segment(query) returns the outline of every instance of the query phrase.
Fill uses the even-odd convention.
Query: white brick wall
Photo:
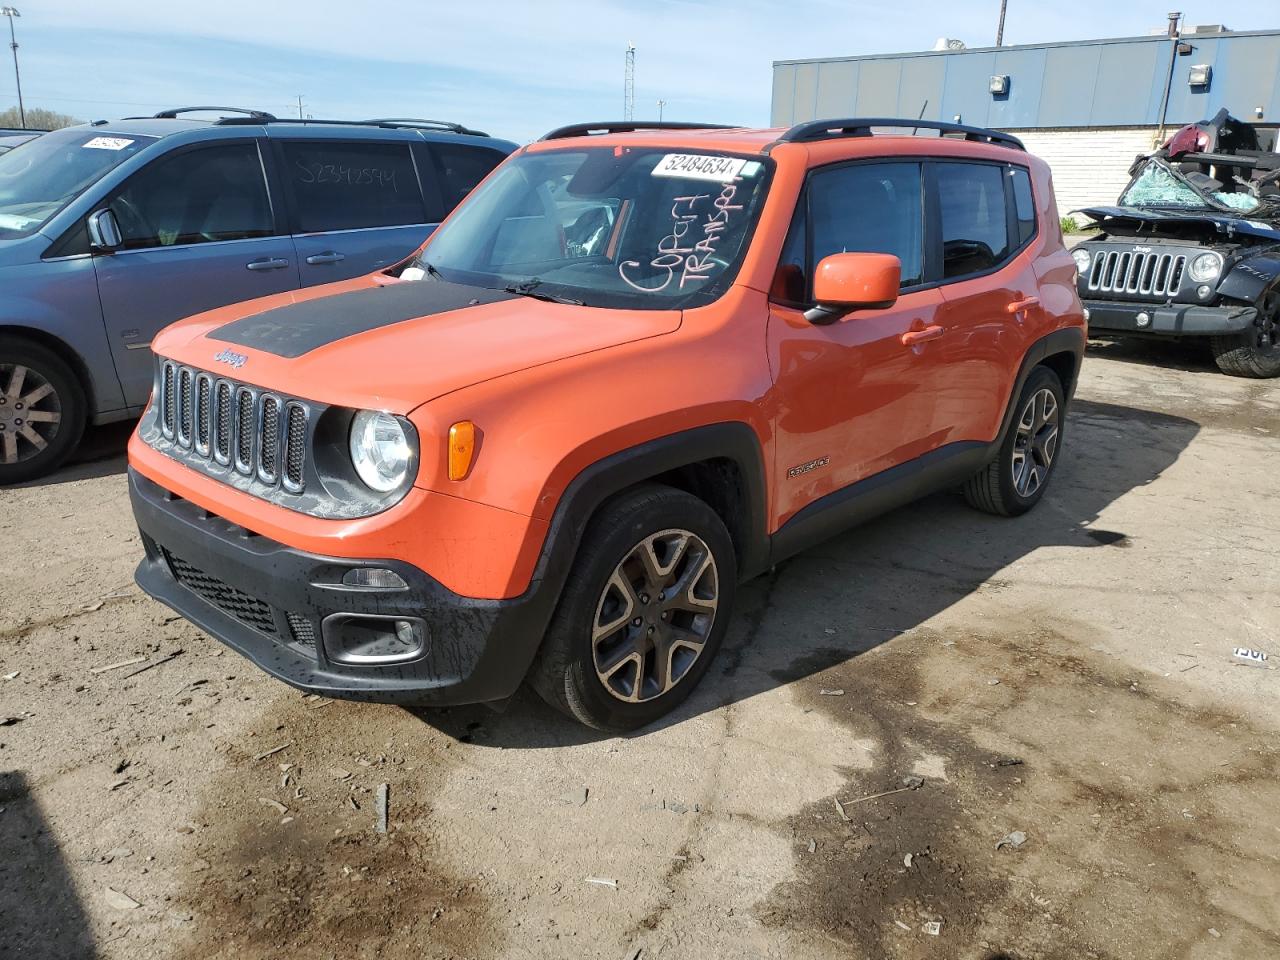
[[[1128,182],[1128,169],[1137,154],[1151,152],[1156,127],[1131,128],[1041,130],[1011,131],[1023,141],[1029,151],[1045,160],[1052,169],[1058,208],[1061,215],[1066,216],[1072,210],[1094,205],[1113,205]],[[1088,219],[1078,215],[1077,222],[1082,223]]]

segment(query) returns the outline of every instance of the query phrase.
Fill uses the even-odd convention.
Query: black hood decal
[[[208,334],[210,339],[250,348],[286,358],[297,358],[317,348],[360,333],[397,323],[472,306],[514,299],[516,294],[444,281],[420,280],[388,285],[295,303],[229,322]]]

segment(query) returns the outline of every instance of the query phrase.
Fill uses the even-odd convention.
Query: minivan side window
[[[948,279],[974,274],[995,268],[1006,259],[1011,250],[1002,166],[957,162],[941,162],[936,165],[937,192],[940,210],[943,251],[943,276]]]
[[[1021,167],[1013,166],[1010,170],[1018,232],[1018,245],[1020,246],[1033,237],[1036,231],[1036,218],[1033,194],[1028,172]]]
[[[437,163],[441,180],[441,193],[447,210],[451,210],[505,158],[502,153],[491,149],[464,144],[432,142],[428,146]]]
[[[254,143],[234,143],[192,149],[161,158],[134,174],[112,198],[108,205],[120,227],[123,248],[132,249],[255,238],[274,235],[273,220],[258,149]]]
[[[419,224],[428,222],[416,173],[407,142],[394,143],[287,140],[282,143],[285,177],[294,198],[296,231],[306,233]]]
[[[887,162],[883,163],[857,163],[820,171],[812,175],[808,187],[808,214],[811,219],[812,247],[806,279],[811,278],[813,269],[825,256],[842,252],[876,252],[896,255],[901,262],[901,287],[918,285],[924,280],[923,211],[920,164],[913,162]]]

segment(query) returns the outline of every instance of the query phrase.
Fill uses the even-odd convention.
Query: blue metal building
[[[1224,106],[1241,119],[1258,124],[1273,142],[1280,119],[1280,31],[1206,32],[1199,28],[1173,39],[1165,35],[986,48],[775,62],[773,68],[772,123],[782,126],[814,118],[857,116],[898,116],[950,120],[1014,131],[1053,166],[1061,210],[1113,199],[1127,180],[1124,172],[1136,154],[1151,150],[1163,122],[1165,130],[1212,116]]]

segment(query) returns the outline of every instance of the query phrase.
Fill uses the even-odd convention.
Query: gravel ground
[[[1258,958],[1280,956],[1280,536],[1276,503],[1280,384],[1226,379],[1191,348],[1096,345],[1087,363],[1054,487],[1036,512],[1013,522],[972,513],[956,495],[934,496],[829,542],[748,585],[721,657],[689,704],[665,724],[628,738],[604,738],[570,724],[525,694],[500,714],[483,707],[420,712],[307,698],[276,682],[140,593],[131,580],[140,549],[125,495],[122,428],[96,432],[86,458],[48,481],[0,493],[0,956],[28,958],[596,958],[939,958]],[[374,831],[377,785],[389,784],[389,833]],[[1231,655],[1238,644],[1271,652],[1267,668],[1244,666]]]

